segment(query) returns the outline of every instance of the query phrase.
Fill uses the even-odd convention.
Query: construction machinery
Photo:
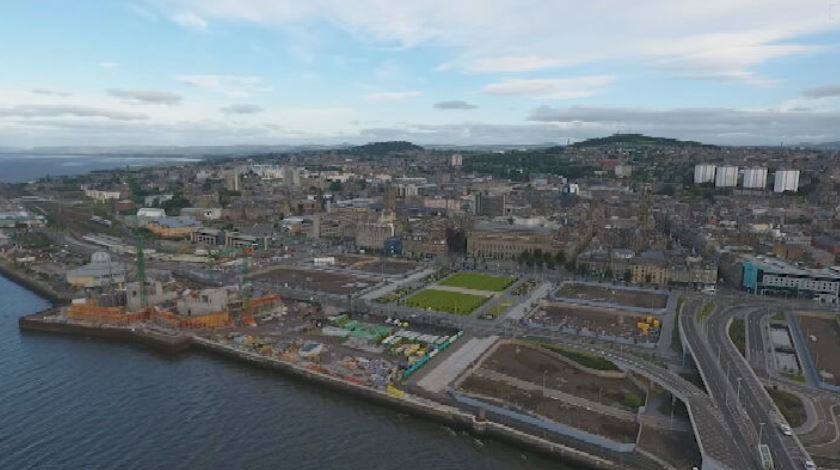
[[[145,257],[144,249],[145,239],[143,232],[137,228],[134,233],[136,244],[137,282],[139,283],[141,307],[144,311],[148,306],[148,301],[146,289]]]
[[[241,257],[241,265],[238,283],[240,294],[242,298],[242,307],[238,322],[245,326],[252,326],[256,325],[253,315],[253,306],[251,305],[252,287],[251,282],[247,279],[250,273],[251,263],[251,257],[254,251],[252,247],[230,247],[214,251],[209,254],[211,266],[210,271],[211,275],[217,271],[218,263],[220,259]]]

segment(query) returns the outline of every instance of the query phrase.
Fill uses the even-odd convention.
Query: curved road
[[[699,319],[696,314],[702,307],[703,301],[692,300],[680,320],[680,326],[691,346],[691,350],[710,393],[732,428],[745,430],[737,447],[757,455],[758,440],[769,446],[777,469],[801,469],[806,455],[796,436],[784,436],[779,429],[779,423],[784,421],[760,380],[731,341],[728,334],[728,326],[737,309],[717,309],[705,319]]]

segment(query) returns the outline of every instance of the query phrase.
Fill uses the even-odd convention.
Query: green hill
[[[715,146],[693,141],[686,141],[670,138],[646,136],[642,134],[634,134],[615,134],[606,137],[594,138],[573,144],[573,147],[591,147],[617,145],[637,145],[660,146],[685,147],[705,147],[714,148]]]

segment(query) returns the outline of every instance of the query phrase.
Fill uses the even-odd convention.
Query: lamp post
[[[760,446],[761,442],[762,444],[763,431],[765,424],[764,422],[760,422],[760,429],[758,442]]]
[[[740,407],[740,394],[742,377],[737,377],[736,379],[737,383],[737,387],[736,402],[737,406]]]
[[[547,396],[546,395],[546,382],[547,370],[544,370],[543,373],[543,397]]]

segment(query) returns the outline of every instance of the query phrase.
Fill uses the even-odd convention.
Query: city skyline
[[[706,2],[688,5],[651,1],[626,5],[616,2],[459,2],[455,5],[439,2],[295,2],[251,0],[114,1],[80,4],[76,2],[18,2],[5,6],[0,22],[4,69],[0,82],[0,148],[52,145],[190,145],[356,143],[379,140],[409,140],[422,144],[534,144],[581,139],[619,132],[635,132],[721,144],[789,144],[840,140],[840,94],[838,40],[840,36],[840,2],[832,0],[797,2]]]

